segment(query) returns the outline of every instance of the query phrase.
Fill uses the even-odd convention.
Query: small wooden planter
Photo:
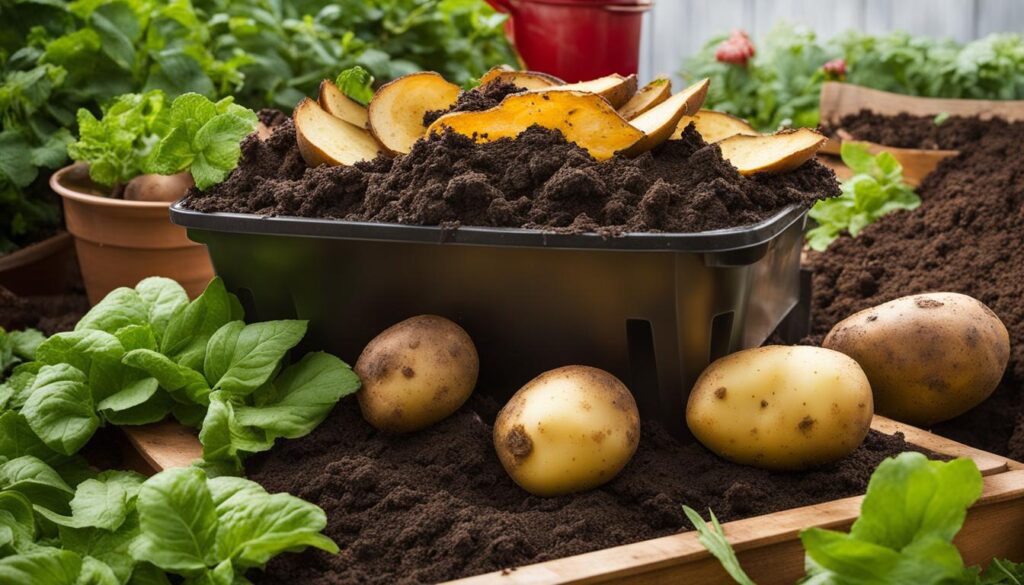
[[[695,531],[669,536],[458,580],[448,585],[512,585],[626,583],[634,585],[674,584],[728,585],[734,583],[698,540]],[[877,415],[871,428],[886,434],[902,432],[909,443],[947,456],[972,458],[985,477],[982,498],[971,508],[964,526],[955,541],[967,564],[982,564],[993,558],[1024,559],[1024,466],[1006,459]],[[723,527],[744,568],[758,585],[791,585],[804,574],[804,553],[799,538],[799,531],[812,526],[845,531],[858,516],[863,495],[726,523]],[[128,438],[151,472],[188,465],[202,453],[194,432],[175,423],[165,422],[152,425],[125,428]]]
[[[834,128],[843,117],[866,109],[881,115],[892,116],[904,113],[923,116],[935,116],[942,114],[965,116],[977,116],[983,119],[998,117],[1011,121],[1024,120],[1024,101],[1004,101],[928,98],[902,95],[839,82],[826,82],[822,88],[820,100],[820,121]],[[873,155],[883,150],[890,152],[904,167],[904,179],[915,187],[945,159],[957,155],[959,151],[898,148],[864,141],[857,141],[868,146]],[[835,170],[839,178],[847,178],[852,174],[841,161],[824,156],[821,161]],[[820,154],[838,156],[842,140],[832,139],[821,149]]]

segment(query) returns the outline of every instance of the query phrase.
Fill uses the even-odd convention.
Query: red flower
[[[749,61],[756,53],[754,46],[746,32],[739,29],[734,29],[727,40],[723,41],[716,49],[715,54],[716,61],[742,66],[746,66]]]
[[[846,63],[844,58],[838,58],[826,62],[823,66],[824,73],[837,78],[843,78],[846,74]]]

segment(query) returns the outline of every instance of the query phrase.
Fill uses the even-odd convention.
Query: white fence
[[[645,20],[641,54],[640,77],[646,80],[658,74],[671,74],[675,80],[684,59],[698,50],[710,37],[735,28],[744,28],[757,40],[780,20],[811,26],[823,40],[850,28],[876,33],[899,29],[916,33],[967,41],[995,32],[1013,31],[1024,32],[1024,0],[654,0],[655,7]]]

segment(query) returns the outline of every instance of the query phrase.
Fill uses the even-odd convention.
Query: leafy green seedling
[[[819,225],[807,233],[808,244],[814,250],[823,251],[845,231],[855,238],[863,228],[889,213],[899,210],[912,210],[920,206],[920,199],[910,186],[903,182],[903,167],[888,151],[872,156],[865,146],[852,142],[844,142],[841,149],[842,161],[857,174],[842,183],[842,194],[838,197],[818,201],[808,214]]]

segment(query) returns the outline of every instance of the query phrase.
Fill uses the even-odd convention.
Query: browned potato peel
[[[736,167],[740,174],[746,176],[762,173],[778,173],[793,170],[813,158],[817,151],[826,142],[826,137],[816,131],[806,128],[786,130],[770,135],[760,135],[756,136],[740,135],[733,136],[718,143],[724,158]]]
[[[367,131],[329,114],[315,102],[306,98],[296,107],[293,116],[299,150],[306,163],[312,167],[324,164],[335,166],[340,165],[352,165],[357,162],[374,159],[380,152],[378,144]]]
[[[627,120],[631,120],[647,111],[668,99],[671,94],[671,81],[664,78],[660,78],[652,81],[636,92],[618,111],[623,118]]]
[[[369,130],[385,150],[393,155],[408,153],[416,141],[425,135],[426,129],[423,124],[423,116],[427,111],[444,110],[455,104],[461,88],[450,83],[437,73],[431,72],[417,72],[400,77],[382,86],[374,95],[368,107],[368,118]]]
[[[624,152],[625,154],[633,156],[652,149],[669,139],[681,118],[691,112],[696,112],[703,103],[706,97],[709,85],[709,79],[703,79],[671,97],[632,120],[630,124],[644,133],[644,137]]]
[[[597,160],[606,160],[619,151],[626,150],[645,137],[643,132],[630,125],[598,94],[564,90],[558,89],[530,92],[508,96],[496,107],[481,112],[458,112],[442,116],[430,126],[427,133],[441,133],[447,128],[483,143],[503,138],[514,138],[533,124],[561,131],[567,139],[585,149]]]
[[[715,143],[736,135],[748,135],[755,136],[759,134],[751,125],[744,120],[726,113],[709,110],[701,110],[694,114],[682,117],[670,139],[680,139],[686,127],[692,124],[704,140],[709,143]]]
[[[589,81],[563,85],[551,88],[547,91],[564,91],[593,93],[601,96],[615,108],[622,107],[637,91],[637,80],[635,75],[630,75],[626,77],[616,74],[607,76]]]
[[[318,103],[325,111],[343,120],[360,128],[368,128],[368,115],[366,107],[348,97],[331,80],[323,80],[319,86]]]

